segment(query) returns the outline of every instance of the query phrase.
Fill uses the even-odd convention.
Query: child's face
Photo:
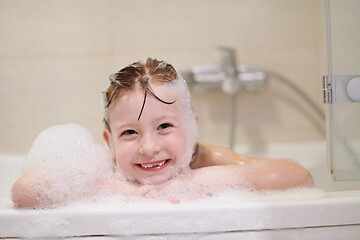
[[[111,133],[107,130],[104,131],[104,137],[116,159],[118,170],[131,180],[144,184],[158,184],[164,182],[185,169],[189,168],[190,158],[187,140],[187,134],[185,121],[182,113],[180,100],[173,89],[165,85],[151,86],[155,94],[161,99],[168,102],[176,101],[172,104],[165,104],[156,99],[148,92],[142,115],[138,121],[138,117],[144,100],[144,90],[138,88],[134,91],[128,91],[121,93],[109,109],[109,118]]]

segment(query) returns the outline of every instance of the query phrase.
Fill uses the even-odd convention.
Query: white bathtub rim
[[[241,202],[236,203],[220,202],[209,204],[202,202],[176,205],[170,204],[160,204],[151,209],[147,206],[137,207],[137,209],[130,208],[65,208],[45,210],[29,210],[7,209],[0,210],[0,237],[41,237],[58,236],[62,237],[92,235],[125,235],[197,233],[208,232],[255,231],[267,229],[283,229],[328,226],[360,225],[360,191],[329,192],[320,198],[298,200],[257,202]],[[43,228],[41,232],[36,231],[39,227]]]

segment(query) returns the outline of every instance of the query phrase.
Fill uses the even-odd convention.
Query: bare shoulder
[[[16,181],[12,187],[12,199],[16,207],[27,208],[37,207],[49,204],[49,200],[46,195],[41,192],[39,186],[43,185],[48,188],[46,181],[42,181],[42,179],[34,173],[30,172],[25,174]]]
[[[240,164],[247,163],[255,161],[262,160],[262,159],[248,157],[243,155],[241,155],[234,151],[226,147],[222,146],[210,145],[199,143],[198,154],[196,158],[191,164],[191,168],[195,169],[196,168],[211,166],[227,165]]]
[[[215,146],[200,144],[197,158],[191,164],[192,169],[200,170],[201,168],[208,167],[202,171],[197,171],[199,176],[210,174],[222,174],[228,182],[234,181],[229,176],[237,176],[241,175],[245,177],[247,183],[246,185],[258,190],[273,189],[286,189],[294,187],[310,187],[314,185],[314,183],[310,172],[294,160],[267,158],[260,158],[244,156],[237,153],[228,148],[220,146]]]
[[[70,203],[79,200],[99,196],[106,196],[115,194],[130,195],[142,195],[141,188],[131,182],[112,177],[108,178],[97,179],[91,180],[87,186],[81,189],[77,188],[76,182],[72,187],[63,182],[62,179],[52,178],[50,179],[46,176],[37,174],[34,172],[28,172],[19,178],[14,184],[12,188],[12,199],[16,208],[50,208],[60,206],[58,205],[65,206]]]
[[[215,165],[196,169],[193,170],[193,183],[199,182],[203,186],[217,186],[221,189],[222,188],[229,187],[235,189],[240,189],[245,188],[255,190],[282,190],[301,187],[314,187],[314,182],[310,172],[305,168],[296,162],[291,160],[281,159],[261,159],[258,161],[254,161],[244,164]]]

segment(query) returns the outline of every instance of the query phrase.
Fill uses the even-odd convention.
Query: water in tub
[[[76,124],[66,124],[48,128],[41,133],[34,142],[25,160],[23,172],[35,174],[40,177],[30,183],[33,183],[32,190],[42,192],[46,189],[46,198],[50,199],[50,203],[61,203],[61,205],[83,205],[83,200],[90,204],[99,204],[99,198],[107,202],[107,205],[125,203],[144,203],[145,198],[114,193],[113,189],[107,191],[97,186],[103,186],[104,181],[101,179],[112,179],[109,181],[115,181],[119,176],[114,173],[113,161],[106,148],[96,143],[88,130]],[[219,189],[211,189],[191,188],[187,187],[192,183],[186,183],[186,173],[170,191],[167,187],[166,192],[162,191],[156,191],[152,194],[149,194],[154,186],[143,186],[137,190],[135,195],[145,195],[153,200],[146,199],[146,202],[152,202],[154,205],[154,199],[160,199],[165,203],[178,203],[184,201],[194,200],[201,201],[227,201],[230,199],[247,199],[260,200],[280,199],[285,196],[293,198],[310,197],[318,196],[324,193],[318,189],[300,189],[277,192],[256,193],[248,191],[230,191],[219,193]],[[118,192],[124,193],[124,188]],[[129,192],[133,193],[132,189],[130,187]]]

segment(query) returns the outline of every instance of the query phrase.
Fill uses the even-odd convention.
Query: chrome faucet
[[[266,75],[265,71],[252,69],[246,65],[237,65],[236,58],[236,53],[234,49],[227,47],[218,47],[222,56],[222,60],[221,64],[213,65],[194,66],[191,70],[192,88],[196,91],[204,91],[213,88],[221,88],[225,93],[229,95],[229,116],[230,120],[229,133],[229,147],[233,149],[235,144],[236,129],[237,103],[237,95],[241,88],[250,91],[259,91],[265,88]]]
[[[226,94],[235,94],[241,89],[253,92],[257,92],[262,90],[266,87],[267,74],[264,70],[256,69],[244,64],[237,65],[236,60],[236,53],[233,48],[225,47],[219,47],[222,59],[221,64],[203,65],[195,66],[191,68],[190,76],[187,77],[192,80],[190,84],[195,88],[195,91],[202,91],[213,88],[221,88]]]
[[[224,47],[219,47],[222,54],[222,62],[221,67],[222,69],[221,74],[223,79],[222,82],[222,89],[225,93],[229,94],[229,112],[230,124],[229,135],[230,133],[229,140],[229,147],[234,150],[236,131],[236,123],[237,109],[236,107],[237,103],[237,99],[236,95],[240,89],[240,82],[238,76],[237,66],[236,61],[236,55],[234,50],[230,48]]]
[[[237,102],[236,95],[242,90],[253,92],[259,92],[265,88],[268,78],[277,81],[286,86],[299,96],[319,115],[321,119],[325,119],[325,115],[322,111],[296,84],[280,74],[267,70],[256,69],[244,64],[236,64],[236,53],[234,49],[227,47],[219,47],[222,56],[222,60],[221,64],[204,65],[200,65],[192,67],[190,72],[187,73],[186,79],[190,80],[189,84],[195,92],[203,92],[209,89],[219,88],[229,95],[229,112],[230,116],[229,145],[230,148],[234,148],[236,129]]]
[[[236,94],[240,89],[240,83],[238,75],[236,59],[236,54],[234,49],[226,47],[219,47],[220,51],[222,54],[221,73],[223,81],[222,82],[222,88],[224,92],[229,94],[232,95]]]

